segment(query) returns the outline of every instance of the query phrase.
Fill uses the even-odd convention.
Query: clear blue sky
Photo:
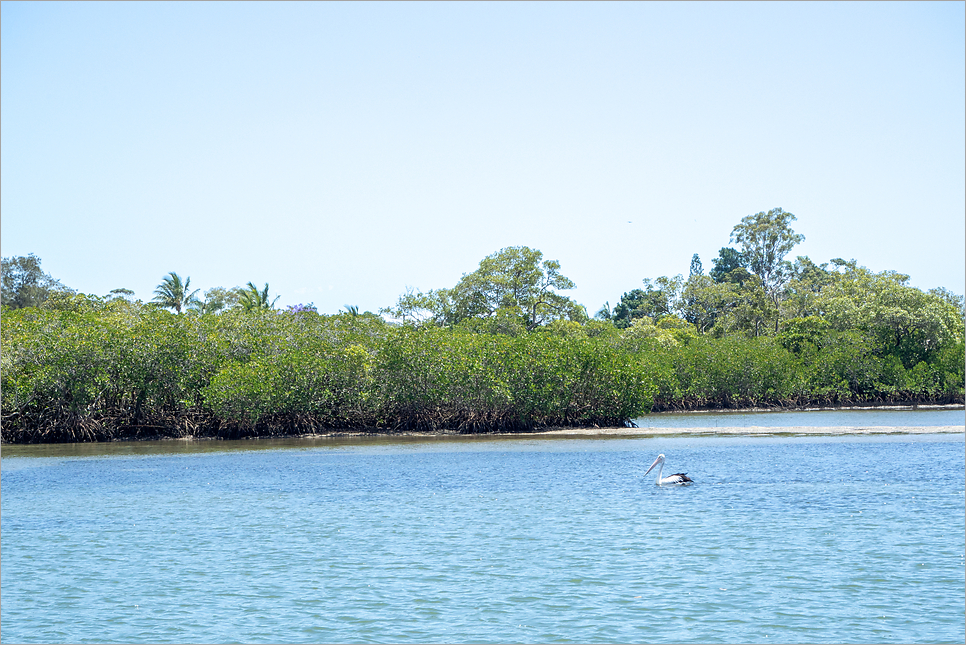
[[[911,275],[914,286],[964,291],[966,232],[966,60],[964,3],[444,3],[1,3],[0,8],[0,243],[4,257],[37,253],[46,271],[78,291],[102,295],[124,286],[146,301],[165,274],[174,270],[202,289],[268,282],[280,305],[314,302],[324,314],[350,303],[368,311],[392,304],[408,285],[423,290],[451,286],[489,253],[514,244],[538,248],[578,285],[570,294],[592,313],[657,275],[687,274],[692,254],[699,253],[707,270],[741,217],[778,206],[795,214],[806,241],[793,251],[821,263],[842,256],[876,270],[894,269]]]

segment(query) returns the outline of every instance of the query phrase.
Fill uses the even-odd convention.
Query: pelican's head
[[[665,462],[665,454],[659,454],[658,456],[648,469],[644,474],[645,476],[656,466]]]

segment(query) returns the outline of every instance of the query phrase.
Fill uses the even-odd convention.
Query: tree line
[[[964,299],[941,288],[925,292],[908,285],[909,277],[892,271],[874,273],[850,259],[817,264],[806,257],[785,259],[802,238],[789,227],[795,215],[775,209],[746,217],[732,231],[732,247],[722,248],[707,275],[698,256],[692,258],[690,275],[648,279],[593,316],[562,292],[574,287],[558,263],[527,247],[508,247],[489,256],[451,288],[407,292],[378,315],[349,306],[336,315],[320,315],[312,304],[277,310],[267,286],[209,290],[203,301],[176,272],[167,274],[147,304],[118,289],[104,297],[76,293],[42,272],[38,257],[3,259],[3,304],[0,322],[0,430],[4,442],[80,441],[173,436],[248,437],[346,430],[456,432],[528,431],[553,426],[624,425],[652,410],[964,401]]]
[[[191,311],[200,314],[218,313],[236,307],[249,311],[256,309],[273,309],[279,297],[269,300],[269,287],[267,282],[261,291],[251,281],[245,287],[237,286],[230,289],[215,287],[206,291],[203,299],[197,296],[201,289],[190,290],[190,277],[184,279],[175,272],[169,272],[154,291],[155,296],[150,304],[169,309],[179,314]],[[50,299],[54,299],[52,306],[78,293],[42,271],[40,258],[33,254],[2,259],[2,287],[0,294],[3,309],[17,309],[25,307],[41,307]],[[118,288],[105,295],[102,300],[130,299],[134,292],[126,288]],[[86,294],[85,298],[97,298]]]

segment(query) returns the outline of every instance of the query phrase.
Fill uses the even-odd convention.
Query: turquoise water
[[[581,438],[216,442],[3,448],[0,640],[7,642],[961,642],[966,640],[966,516],[964,434],[928,434],[887,436]],[[640,477],[659,451],[667,454],[667,473],[686,471],[697,482],[688,488],[660,488]]]

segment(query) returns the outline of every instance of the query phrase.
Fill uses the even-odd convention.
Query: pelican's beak
[[[646,476],[661,460],[661,456],[658,456],[644,474],[643,476]]]

